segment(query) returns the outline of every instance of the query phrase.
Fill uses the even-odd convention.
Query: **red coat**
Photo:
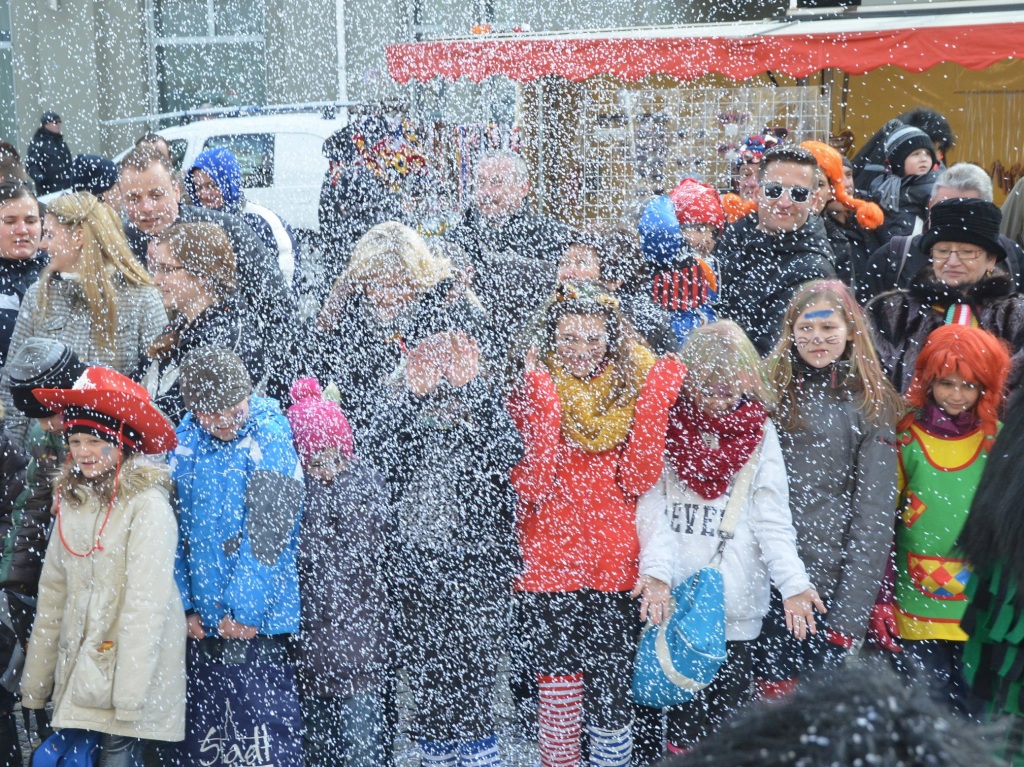
[[[601,453],[589,453],[565,441],[561,433],[561,407],[552,377],[544,370],[529,373],[514,394],[509,408],[523,437],[526,457],[512,470],[512,481],[519,495],[517,526],[525,570],[516,583],[516,590],[539,592],[562,592],[589,589],[608,592],[630,591],[638,578],[639,545],[635,517],[637,497],[652,488],[662,473],[668,413],[676,399],[686,368],[673,358],[660,359],[651,370],[639,396],[629,437],[624,445]]]

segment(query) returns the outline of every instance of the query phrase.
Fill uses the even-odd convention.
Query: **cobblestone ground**
[[[539,752],[535,742],[524,741],[523,734],[513,715],[513,707],[507,681],[507,670],[503,668],[496,687],[493,698],[498,729],[499,745],[506,767],[534,767],[539,764]],[[400,709],[399,736],[395,745],[396,767],[418,767],[420,762],[415,744],[408,738],[408,726],[412,710],[411,694],[405,684],[404,678],[399,676],[399,705]]]

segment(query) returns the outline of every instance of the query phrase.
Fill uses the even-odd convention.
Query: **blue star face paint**
[[[831,316],[835,313],[834,309],[821,309],[819,310],[811,311],[804,314],[807,319],[823,319]]]

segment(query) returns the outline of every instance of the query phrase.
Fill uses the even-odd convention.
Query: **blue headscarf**
[[[204,151],[198,155],[195,161],[185,174],[184,182],[191,201],[195,206],[200,204],[195,193],[192,172],[197,169],[206,172],[218,186],[224,199],[223,211],[232,214],[239,214],[243,203],[241,167],[237,159],[229,149],[222,147],[216,147]]]

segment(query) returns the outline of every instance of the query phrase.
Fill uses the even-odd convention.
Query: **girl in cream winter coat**
[[[35,390],[34,394],[43,405],[61,411],[71,457],[56,485],[56,518],[39,585],[38,610],[30,641],[22,685],[22,706],[39,709],[52,699],[54,729],[77,728],[100,733],[102,767],[136,767],[148,740],[176,741],[184,737],[185,691],[185,620],[182,601],[172,574],[178,533],[168,498],[169,480],[167,468],[138,454],[163,452],[176,444],[173,428],[151,404],[143,387],[112,371],[94,367],[70,390]]]

